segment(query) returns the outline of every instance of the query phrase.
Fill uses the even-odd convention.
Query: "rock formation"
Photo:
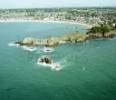
[[[84,34],[78,33],[74,33],[60,37],[52,37],[44,39],[40,39],[29,37],[24,38],[22,41],[15,42],[15,43],[20,45],[23,46],[21,45],[32,46],[37,46],[42,45],[48,47],[55,47],[60,44],[71,43],[83,42],[90,39],[105,38],[111,38],[115,36],[116,36],[116,32],[109,32],[105,34],[103,38],[103,35],[102,34],[96,33],[92,34],[94,33]]]

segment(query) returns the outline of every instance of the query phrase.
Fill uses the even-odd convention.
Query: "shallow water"
[[[38,51],[30,52],[25,51],[22,49],[14,47],[9,47],[8,44],[9,42],[18,40],[22,39],[27,36],[30,36],[44,38],[51,35],[56,36],[60,36],[63,34],[67,34],[76,31],[85,32],[84,28],[79,26],[63,24],[38,23],[0,23],[0,80],[0,100],[57,100],[112,100],[116,100],[116,39],[106,40],[93,40],[83,43],[62,45],[56,48],[54,52],[50,53],[45,53],[40,50],[42,48],[38,48]],[[53,71],[48,68],[43,67],[38,65],[37,62],[38,57],[40,57],[43,55],[47,55],[54,59],[54,61],[58,62],[62,65],[63,69],[60,71]]]

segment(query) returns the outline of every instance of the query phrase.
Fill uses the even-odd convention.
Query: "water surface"
[[[68,44],[57,47],[53,53],[46,54],[61,64],[64,68],[60,71],[56,72],[38,65],[36,62],[38,57],[45,55],[45,53],[39,51],[33,52],[28,52],[18,48],[8,46],[9,42],[18,40],[22,39],[27,36],[37,37],[42,38],[53,35],[54,36],[59,36],[70,33],[70,32],[79,31],[84,33],[85,31],[83,26],[75,25],[60,24],[42,23],[0,23],[0,100],[57,100],[116,100],[116,39],[106,40],[92,40],[84,43],[72,44]]]

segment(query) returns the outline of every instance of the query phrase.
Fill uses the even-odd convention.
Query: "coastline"
[[[88,28],[90,28],[94,26],[89,24],[79,22],[69,21],[65,21],[55,20],[57,21],[53,20],[40,20],[26,19],[0,19],[0,23],[4,23],[7,22],[5,23],[9,22],[7,23],[20,22],[32,22],[36,23],[34,22],[39,23],[53,23],[66,24],[73,24],[71,25],[75,24],[84,26]]]

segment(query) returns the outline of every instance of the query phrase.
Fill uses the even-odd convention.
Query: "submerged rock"
[[[60,71],[62,68],[60,64],[52,61],[51,59],[45,56],[40,57],[37,61],[37,64],[47,67],[48,67],[52,68],[50,69],[56,71]]]
[[[21,46],[24,44],[20,41],[14,43],[17,44]]]

